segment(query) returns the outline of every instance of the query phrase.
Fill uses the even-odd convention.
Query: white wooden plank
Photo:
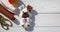
[[[9,29],[10,30],[5,30],[1,28],[0,27],[0,32],[60,32],[60,27],[34,27],[34,30],[30,31],[27,31],[18,26],[15,26]],[[28,28],[28,30],[29,30],[29,29]]]
[[[35,28],[36,29],[32,32],[60,32],[60,27],[39,27]]]
[[[60,26],[60,14],[37,14],[39,15],[35,16],[35,25],[38,26]]]
[[[32,6],[34,9],[35,10],[39,13],[60,13],[60,0],[22,0],[25,5],[29,5],[28,4]]]

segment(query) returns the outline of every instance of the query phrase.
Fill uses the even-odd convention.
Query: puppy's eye
[[[24,27],[24,25],[21,26]]]
[[[30,25],[27,25],[28,28]]]

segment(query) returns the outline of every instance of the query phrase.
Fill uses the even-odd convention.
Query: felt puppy
[[[21,10],[21,7],[19,7],[20,11],[20,16],[19,14],[20,20],[20,26],[22,26],[24,28],[29,28],[31,26],[32,18],[31,20],[32,14],[31,15],[32,10],[32,6],[28,5],[28,6],[24,8]],[[22,5],[22,7],[23,7],[23,6]]]

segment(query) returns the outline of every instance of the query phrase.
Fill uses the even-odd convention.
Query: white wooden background
[[[60,0],[22,0],[22,1],[25,5],[28,5],[28,4],[30,5],[33,6],[34,11],[33,12],[32,14],[33,14],[33,24],[32,27],[29,29],[28,30],[23,29],[18,25],[19,23],[16,20],[15,23],[14,22],[12,22],[13,23],[13,27],[10,27],[10,29],[9,30],[5,30],[0,27],[0,32],[60,32]],[[36,23],[34,24],[34,23]],[[17,23],[18,23],[18,24]]]

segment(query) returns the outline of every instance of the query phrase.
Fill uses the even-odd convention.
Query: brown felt
[[[0,12],[10,19],[12,20],[15,19],[14,16],[14,14],[9,11],[1,5],[0,6]]]
[[[33,7],[29,5],[28,4],[27,9],[30,13],[31,12]]]

